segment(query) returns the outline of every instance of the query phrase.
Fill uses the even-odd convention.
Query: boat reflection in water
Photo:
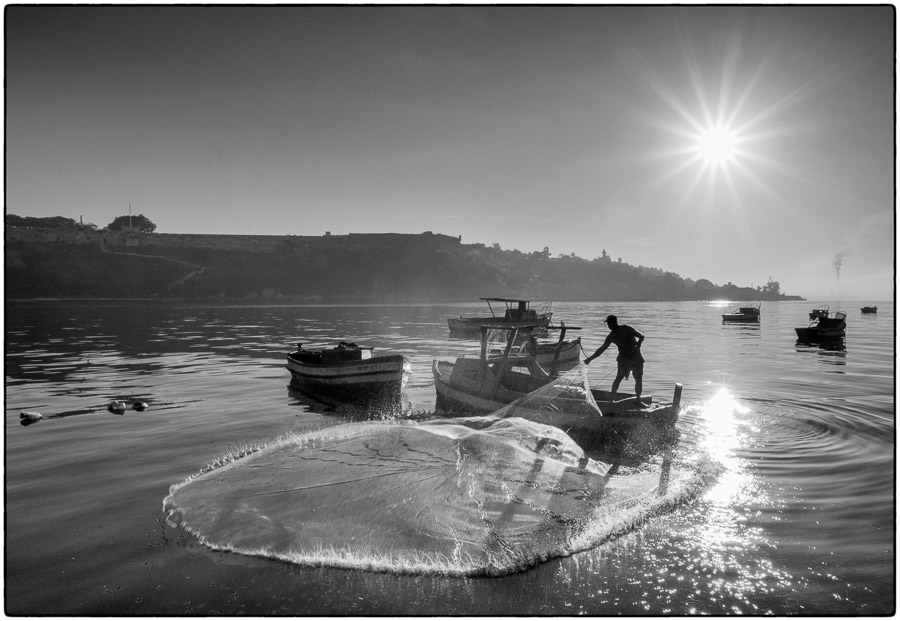
[[[363,402],[352,399],[342,399],[336,394],[324,395],[307,392],[299,388],[293,382],[288,385],[288,396],[298,405],[305,406],[308,411],[327,415],[338,415],[350,421],[361,421],[390,420],[413,417],[414,411],[406,393],[402,391],[376,395]]]
[[[813,352],[818,353],[818,358],[819,362],[830,367],[844,367],[848,364],[846,359],[847,355],[846,346],[844,337],[836,337],[828,339],[823,339],[816,342],[811,342],[807,343],[799,342],[795,345],[798,352]],[[845,371],[837,369],[831,368],[826,372],[835,373],[844,373]]]

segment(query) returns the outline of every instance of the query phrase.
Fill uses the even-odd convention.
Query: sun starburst
[[[698,135],[696,143],[696,154],[709,166],[726,166],[736,155],[736,143],[738,138],[730,127],[723,125],[714,125],[704,130]]]

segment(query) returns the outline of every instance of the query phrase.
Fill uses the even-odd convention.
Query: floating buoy
[[[133,403],[132,408],[137,411],[143,411],[147,409],[148,408],[148,404],[144,401],[137,401]]]
[[[29,411],[24,411],[20,413],[20,418],[24,420],[28,420],[33,421],[40,420],[44,417],[39,412]]]
[[[115,400],[110,402],[108,406],[108,410],[112,412],[117,413],[123,412],[126,408],[124,401]]]

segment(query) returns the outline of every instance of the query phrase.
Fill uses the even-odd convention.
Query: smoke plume
[[[849,253],[847,250],[840,250],[835,256],[833,260],[833,266],[835,270],[837,280],[840,280],[841,271],[843,260]]]

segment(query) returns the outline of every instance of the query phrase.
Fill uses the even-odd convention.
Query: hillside
[[[161,298],[242,300],[255,299],[345,303],[466,301],[488,296],[513,297],[553,301],[575,300],[626,301],[721,299],[740,300],[777,300],[802,298],[782,295],[775,282],[760,288],[743,288],[732,285],[719,286],[703,279],[695,281],[655,268],[637,267],[604,257],[591,260],[485,247],[479,244],[434,245],[397,243],[352,247],[322,238],[319,243],[287,244],[272,253],[192,247],[105,247],[93,244],[7,242],[5,249],[6,298],[73,297]]]

